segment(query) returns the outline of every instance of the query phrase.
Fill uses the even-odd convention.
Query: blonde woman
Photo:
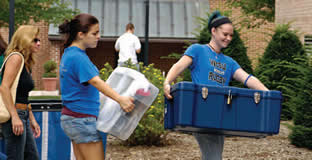
[[[19,27],[12,37],[12,40],[5,53],[6,57],[14,52],[18,52],[22,54],[24,58],[24,64],[17,87],[16,98],[15,102],[10,101],[12,97],[10,90],[20,68],[22,64],[22,57],[16,54],[12,55],[8,60],[5,65],[4,71],[2,76],[3,78],[0,88],[0,92],[4,102],[11,116],[10,120],[2,124],[3,135],[5,140],[6,149],[8,160],[39,160],[39,156],[34,137],[36,138],[40,136],[40,127],[36,121],[30,107],[28,99],[28,94],[34,87],[34,83],[31,74],[31,69],[34,64],[34,54],[38,52],[40,47],[39,32],[39,28],[33,26],[25,25]]]

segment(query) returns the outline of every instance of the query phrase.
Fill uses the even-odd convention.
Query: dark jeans
[[[28,111],[22,110],[17,110],[19,116],[23,123],[24,127],[24,131],[22,135],[18,136],[17,136],[13,133],[11,119],[7,122],[3,124],[2,125],[2,129],[5,142],[6,149],[8,160],[39,160],[39,155],[34,137],[33,138],[33,133],[30,127],[28,120],[29,115]]]
[[[197,141],[199,145],[201,153],[201,156],[202,160],[222,160],[222,155],[224,144],[224,136],[222,135],[204,134],[197,133],[193,133],[193,135]]]

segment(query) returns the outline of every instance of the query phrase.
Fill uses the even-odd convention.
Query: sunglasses
[[[41,39],[36,38],[32,41],[34,42],[36,43],[41,41],[39,40]]]

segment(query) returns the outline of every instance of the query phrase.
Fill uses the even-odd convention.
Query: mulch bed
[[[284,125],[280,125],[280,134],[259,139],[240,137],[226,137],[223,155],[223,160],[293,160],[312,160],[312,151],[304,148],[298,148],[291,144],[287,137],[290,133],[290,130]],[[168,145],[159,147],[155,146],[140,146],[130,147],[121,145],[121,141],[114,137],[108,136],[107,142],[106,159],[109,160],[200,160],[200,152],[196,141],[192,135],[175,132],[170,132],[168,135]],[[285,124],[290,122],[281,122]]]

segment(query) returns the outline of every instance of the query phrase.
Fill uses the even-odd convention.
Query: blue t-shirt
[[[189,67],[191,71],[191,75],[192,79],[193,82],[199,84],[213,85],[222,86],[228,86],[236,70],[240,68],[239,64],[234,60],[232,58],[221,53],[217,53],[212,50],[211,49],[208,45],[194,44],[193,44],[185,51],[184,55],[190,56],[192,59],[192,63]]]
[[[99,71],[96,67],[91,61],[84,50],[74,46],[65,49],[64,53],[61,60],[60,67],[60,84],[62,96],[63,105],[65,105],[70,110],[75,112],[98,116],[100,103],[99,100],[99,91],[93,86],[86,82],[94,77],[99,75]]]

